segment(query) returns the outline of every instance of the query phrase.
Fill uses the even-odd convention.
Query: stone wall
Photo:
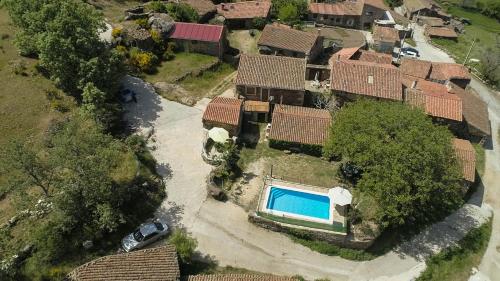
[[[355,239],[354,235],[350,234],[347,235],[337,234],[330,232],[322,231],[318,230],[318,231],[308,228],[288,226],[265,218],[260,217],[255,213],[250,213],[248,217],[249,222],[261,227],[272,231],[285,233],[288,234],[300,233],[301,236],[306,236],[312,239],[317,240],[323,241],[342,247],[356,249],[360,250],[364,250],[368,248],[374,243],[375,239],[359,240]]]

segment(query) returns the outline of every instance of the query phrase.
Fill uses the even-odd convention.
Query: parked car
[[[164,237],[169,233],[169,229],[167,224],[163,221],[159,219],[154,220],[154,221],[142,224],[134,231],[122,239],[122,247],[127,253],[133,250],[140,249]]]
[[[402,48],[401,51],[402,55],[406,57],[411,57],[415,58],[419,57],[419,51],[415,49],[410,47],[405,47],[407,48]]]

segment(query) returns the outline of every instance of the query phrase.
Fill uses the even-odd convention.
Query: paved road
[[[201,121],[202,113],[208,101],[204,99],[193,108],[163,99],[155,93],[151,86],[136,78],[128,77],[123,84],[137,92],[138,103],[129,104],[127,116],[139,131],[154,127],[153,144],[157,148],[153,153],[159,163],[159,171],[166,179],[168,197],[158,212],[159,216],[166,218],[173,225],[185,228],[195,236],[199,243],[198,250],[209,258],[218,261],[220,265],[228,265],[246,268],[257,271],[285,275],[301,275],[309,279],[326,278],[333,280],[411,280],[419,275],[425,267],[425,257],[461,239],[469,230],[485,221],[489,214],[487,210],[468,204],[442,222],[434,225],[397,249],[372,261],[362,262],[349,261],[336,257],[324,256],[292,242],[286,236],[257,227],[247,222],[247,213],[240,207],[229,202],[223,203],[206,198],[206,187],[205,180],[210,170],[209,166],[202,161],[200,153],[203,136]]]
[[[482,195],[478,204],[483,204],[491,208],[497,214],[493,219],[493,229],[489,245],[479,268],[481,278],[475,280],[487,280],[488,276],[492,280],[500,280],[500,214],[500,175],[500,151],[499,147],[500,111],[500,93],[494,91],[485,86],[480,80],[473,78],[469,86],[474,89],[488,105],[493,137],[487,144],[486,157],[485,173],[481,179],[483,184],[484,192],[477,195]],[[453,59],[444,52],[430,44],[426,40],[421,27],[417,26],[414,34],[414,38],[417,44],[417,49],[420,51],[421,59],[443,62],[454,62]]]

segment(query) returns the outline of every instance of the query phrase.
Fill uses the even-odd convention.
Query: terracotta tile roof
[[[407,75],[424,79],[428,78],[431,70],[432,64],[430,61],[427,61],[407,58],[403,58],[400,65],[399,69],[400,69],[403,75]]]
[[[462,99],[462,103],[463,117],[470,127],[471,126],[475,128],[487,136],[491,136],[491,128],[488,111],[488,107],[486,103],[479,97],[477,93],[471,91],[467,91],[458,86],[457,86],[450,82],[451,88],[450,93],[454,94]]]
[[[238,274],[214,274],[212,275],[194,275],[188,276],[187,281],[298,281],[298,279],[293,277],[289,277],[269,275],[263,275],[265,274],[260,275]]]
[[[246,100],[244,103],[244,110],[247,112],[253,112],[268,113],[270,108],[270,106],[269,102],[257,101],[250,100]]]
[[[195,9],[197,13],[201,16],[203,16],[209,13],[217,11],[216,10],[216,5],[214,5],[212,1],[208,0],[182,0],[180,1],[189,5],[194,9]]]
[[[331,3],[309,3],[309,11],[314,14],[331,15],[350,15],[361,16],[363,9],[363,1],[341,1],[343,2]]]
[[[402,90],[402,78],[399,69],[391,65],[383,64],[377,64],[369,62],[350,60],[344,61],[335,61],[332,63],[331,80],[331,90],[340,91],[355,94],[401,101],[403,99]]]
[[[374,27],[373,34],[373,40],[378,41],[390,42],[394,42],[399,41],[399,34],[398,30],[394,28],[375,25]]]
[[[217,6],[217,13],[221,15],[227,19],[244,19],[263,18],[267,18],[269,14],[271,6],[271,2],[266,0],[262,1],[245,1],[233,3],[222,3]]]
[[[332,60],[346,60],[351,58],[355,54],[359,51],[360,47],[353,47],[349,48],[343,48],[336,53],[332,55],[332,56],[330,59],[330,65],[332,62]]]
[[[305,84],[306,63],[305,59],[293,58],[280,56],[260,55],[250,55],[242,54],[240,60],[237,75],[235,81],[235,85],[244,85],[261,87],[278,89],[295,90],[304,90]]]
[[[459,37],[458,36],[456,32],[454,30],[447,27],[436,27],[428,26],[425,28],[425,32],[428,36],[433,37],[455,38]]]
[[[415,88],[406,90],[406,102],[414,106],[421,107],[428,114],[435,117],[458,121],[462,121],[462,100],[456,95],[448,93],[448,89],[445,85],[433,82],[423,80],[419,80],[416,84]]]
[[[200,24],[196,23],[192,23],[176,22],[173,33],[170,36],[170,38],[175,39],[193,40],[197,41],[212,42],[218,42],[222,39],[224,28],[224,26],[220,25]]]
[[[235,125],[239,125],[241,120],[241,113],[243,101],[239,99],[234,98],[220,97],[215,97],[207,106],[203,115],[202,121],[206,121],[215,122],[224,124]]]
[[[403,4],[409,12],[413,12],[424,9],[430,9],[432,6],[430,2],[425,0],[404,0],[403,3]]]
[[[461,79],[470,80],[471,76],[468,69],[464,66],[460,64],[452,63],[444,63],[432,62],[432,68],[429,79],[443,80],[444,81],[452,79]]]
[[[272,117],[272,122],[269,137],[270,139],[297,143],[317,145],[323,145],[327,138],[329,133],[329,129],[332,121],[330,113],[326,110],[296,106],[282,105],[276,105]]]
[[[460,139],[454,138],[453,143],[454,147],[457,158],[462,169],[464,179],[471,182],[475,182],[475,173],[476,157],[474,148],[471,143],[467,140]]]
[[[310,32],[306,32],[289,28],[267,24],[265,27],[258,42],[258,45],[263,45],[272,47],[282,49],[290,50],[307,54],[309,54],[316,43],[319,37],[316,33]]]
[[[132,252],[101,257],[85,264],[75,269],[68,275],[68,279],[74,281],[135,281],[139,280],[148,281],[176,281],[180,279],[180,272],[175,247],[171,245],[161,247],[142,250]]]
[[[359,57],[356,57],[357,60],[371,62],[381,64],[392,64],[392,55],[388,54],[371,51],[360,50],[359,53]]]

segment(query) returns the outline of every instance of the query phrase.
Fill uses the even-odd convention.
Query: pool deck
[[[301,190],[310,191],[317,193],[321,193],[328,197],[328,191],[330,188],[321,187],[291,182],[269,177],[265,179],[264,185],[260,193],[257,209],[258,212],[269,213],[266,209],[266,197],[267,190],[269,186],[288,187]],[[341,223],[345,228],[346,224],[346,217],[340,213],[338,208],[334,207],[330,209],[332,209],[332,221],[334,222]]]

